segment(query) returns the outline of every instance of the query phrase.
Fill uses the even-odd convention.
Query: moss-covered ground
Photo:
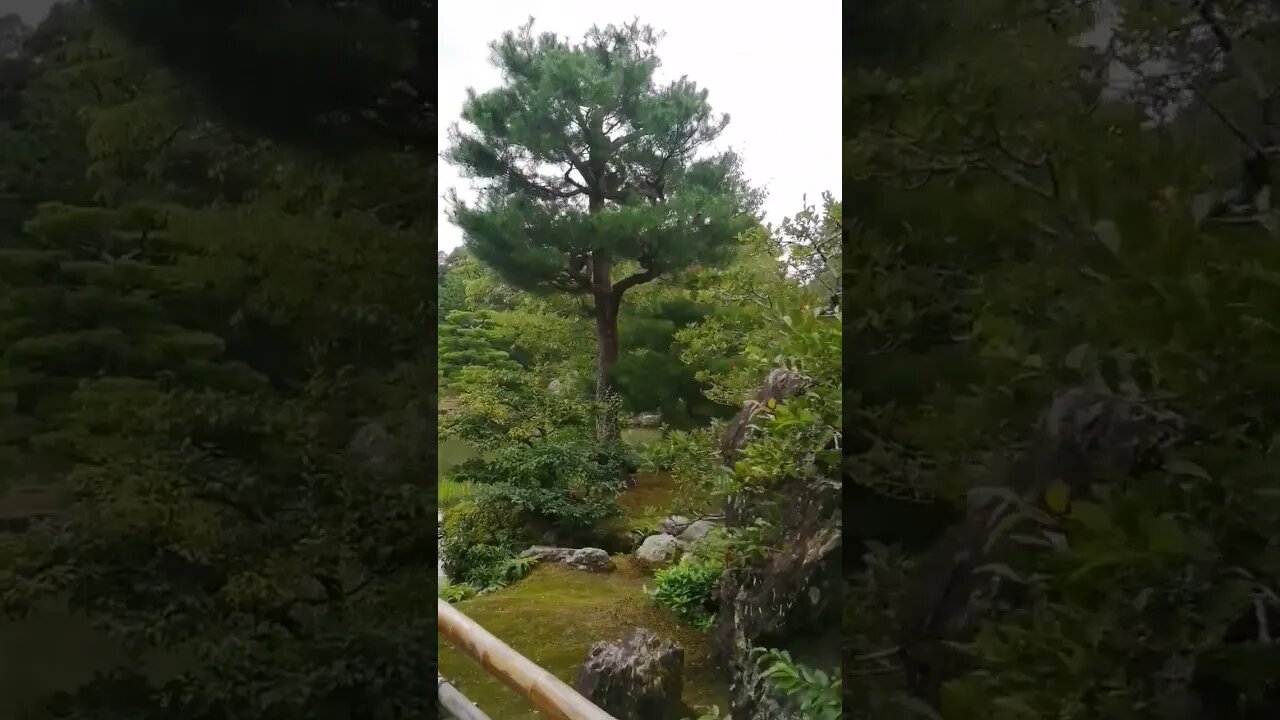
[[[617,571],[606,574],[585,573],[548,565],[535,568],[527,578],[505,589],[456,604],[457,608],[526,657],[572,685],[577,670],[594,641],[620,639],[631,627],[645,627],[680,644],[685,650],[684,699],[693,706],[722,703],[726,690],[711,658],[708,635],[676,621],[670,613],[654,608],[642,590],[648,576],[635,567],[628,556],[617,556]],[[494,719],[521,720],[543,717],[515,693],[490,676],[476,663],[443,642],[439,645],[441,674],[456,683],[463,693]]]
[[[619,639],[633,627],[645,627],[680,644],[685,649],[684,700],[692,707],[723,703],[727,690],[710,654],[709,636],[677,621],[672,614],[654,607],[643,589],[649,576],[636,567],[628,555],[614,556],[618,569],[605,575],[579,572],[552,565],[536,567],[528,577],[504,589],[459,603],[456,607],[514,649],[570,684],[593,642]],[[439,647],[441,673],[491,717],[506,720],[524,720],[543,717],[518,695],[487,674],[480,666],[441,640]],[[636,474],[636,485],[618,498],[624,522],[631,525],[655,524],[669,510],[676,488],[669,474],[641,472]],[[468,448],[452,438],[440,446],[441,471],[469,456]],[[623,431],[623,440],[636,448],[661,437],[661,430],[632,428]]]

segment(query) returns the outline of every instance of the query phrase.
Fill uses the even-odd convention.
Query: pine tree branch
[[[661,271],[653,267],[648,267],[641,272],[633,274],[622,279],[613,285],[612,291],[615,298],[620,298],[625,291],[636,286],[653,280],[660,276]]]

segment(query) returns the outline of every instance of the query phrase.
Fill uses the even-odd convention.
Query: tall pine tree
[[[535,291],[588,295],[592,302],[597,342],[596,393],[601,400],[611,392],[611,372],[619,357],[618,311],[627,290],[690,264],[720,261],[737,235],[753,223],[750,212],[759,198],[742,180],[739,159],[730,153],[700,159],[698,154],[719,137],[729,118],[713,114],[706,91],[684,77],[663,86],[656,81],[658,32],[637,23],[591,29],[580,44],[572,44],[550,33],[534,34],[532,22],[492,43],[493,61],[507,80],[502,87],[483,93],[470,92],[462,116],[473,128],[454,128],[449,158],[487,186],[474,206],[454,198],[450,217],[464,230],[468,249],[513,285]],[[601,440],[616,433],[616,428],[601,427]]]

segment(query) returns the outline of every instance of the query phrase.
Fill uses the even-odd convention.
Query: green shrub
[[[686,511],[708,510],[721,504],[732,473],[722,462],[717,449],[718,440],[723,430],[718,423],[709,427],[694,431],[667,431],[662,438],[643,447],[637,453],[640,469],[650,472],[669,472],[676,483],[676,504]]]
[[[715,594],[724,566],[711,562],[683,563],[658,571],[655,575],[655,586],[650,595],[657,606],[671,610],[684,621],[701,629],[707,628],[713,619]]]
[[[616,501],[630,462],[630,455],[623,447],[603,447],[590,442],[569,444],[534,443],[507,446],[484,458],[473,459],[458,467],[452,477],[453,481],[471,483],[476,488],[475,503],[500,513],[507,528],[530,542],[539,534],[549,530],[562,537],[580,536],[618,512]]]
[[[456,507],[445,516],[441,552],[447,574],[458,582],[470,582],[475,578],[487,577],[489,567],[509,559],[518,551],[519,537],[510,526],[510,518],[504,516],[499,508],[475,498]],[[483,583],[473,583],[482,588]]]
[[[751,561],[776,550],[770,541],[776,533],[771,523],[763,518],[757,518],[751,525],[729,529],[722,526],[715,527],[694,546],[692,552],[696,560],[701,563],[722,566],[742,566]]]
[[[603,521],[618,514],[616,501],[629,458],[623,449],[584,443],[560,445],[536,443],[509,446],[459,465],[448,481],[471,488],[471,499],[447,513],[442,546],[446,569],[451,577],[485,588],[502,585],[524,574],[506,564],[515,554],[551,534],[561,543],[589,537]]]
[[[702,465],[707,459],[706,433],[702,431],[689,431],[669,430],[659,439],[644,445],[637,452],[641,469],[652,472],[672,471],[691,464]]]
[[[753,652],[756,661],[761,664],[761,672],[776,689],[786,694],[794,702],[801,717],[817,720],[837,720],[842,717],[841,678],[833,678],[823,671],[795,662],[786,651],[776,649],[756,648]]]

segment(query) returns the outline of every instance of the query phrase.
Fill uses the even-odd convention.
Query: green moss
[[[661,439],[662,435],[662,430],[657,428],[625,428],[620,433],[622,441],[633,448],[640,448]]]
[[[634,475],[636,485],[620,495],[618,501],[624,516],[633,521],[648,518],[654,511],[664,516],[670,508],[676,492],[676,485],[671,475],[665,472],[639,472]]]
[[[615,557],[619,570],[608,574],[583,573],[554,566],[537,567],[528,578],[504,590],[459,603],[456,607],[517,651],[570,684],[593,642],[621,638],[632,626],[646,627],[680,644],[685,650],[685,701],[692,705],[724,704],[726,690],[719,671],[711,661],[708,636],[681,624],[670,614],[654,607],[642,590],[646,577],[626,556]],[[459,686],[462,692],[493,718],[520,720],[542,717],[519,696],[486,673],[478,664],[441,641],[439,648],[441,673]]]

